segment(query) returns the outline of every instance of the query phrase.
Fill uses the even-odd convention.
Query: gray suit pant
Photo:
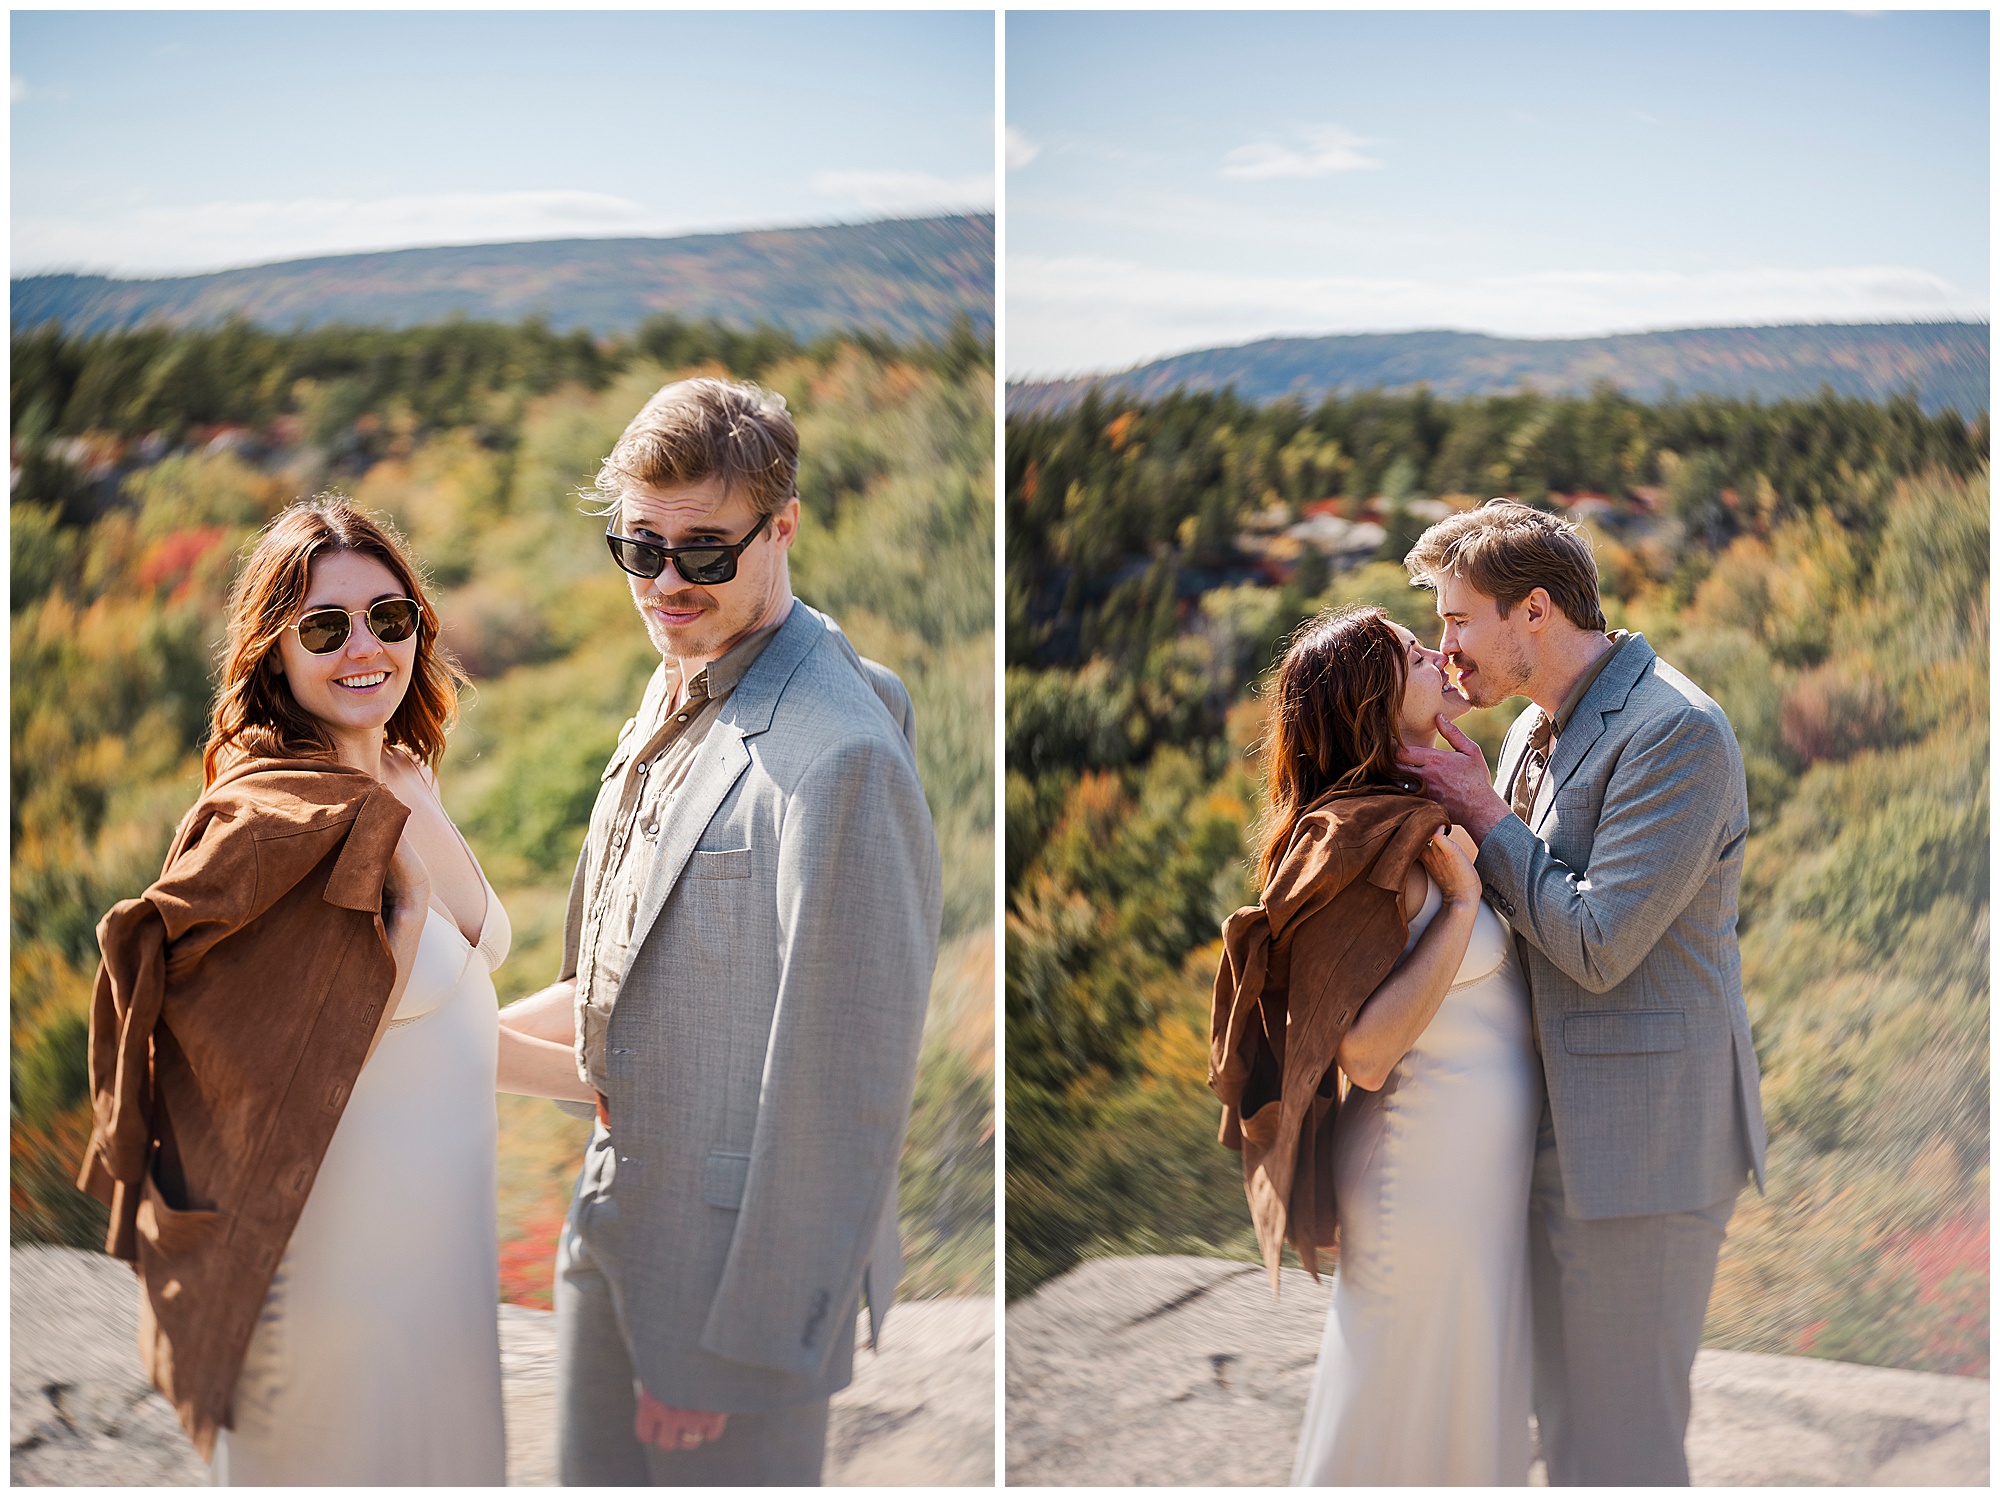
[[[1534,1355],[1534,1406],[1550,1485],[1689,1485],[1684,1443],[1690,1408],[1689,1376],[1700,1339],[1720,1248],[1738,1191],[1700,1210],[1594,1220],[1567,1216],[1552,1121],[1544,1105],[1531,1190],[1530,1229]]]
[[[730,1413],[723,1437],[690,1451],[664,1452],[635,1438],[634,1372],[609,1283],[581,1238],[566,1224],[562,1236],[556,1276],[558,1480],[564,1486],[699,1486],[820,1485],[828,1416],[827,1400],[771,1411]]]

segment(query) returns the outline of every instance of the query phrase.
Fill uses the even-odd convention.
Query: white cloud
[[[1239,147],[1229,152],[1220,173],[1223,177],[1241,180],[1262,180],[1278,178],[1315,178],[1340,172],[1381,168],[1382,163],[1363,154],[1361,148],[1376,143],[1336,125],[1329,124],[1304,128],[1297,132],[1304,145],[1283,145],[1266,141]]]
[[[1762,268],[1709,272],[1625,272],[1563,271],[1445,281],[1418,278],[1280,276],[1163,268],[1110,259],[1015,256],[1008,263],[1010,378],[1112,370],[1176,352],[1273,336],[1445,328],[1532,337],[1576,337],[1659,328],[1767,323],[1988,316],[1984,301],[1927,271],[1897,266]]]
[[[30,92],[29,87],[24,79],[18,75],[10,75],[10,104],[18,104],[28,97]]]
[[[991,172],[950,179],[923,172],[892,170],[852,170],[819,172],[808,180],[813,191],[827,197],[840,199],[871,212],[911,213],[954,208],[990,208],[994,200],[994,180]]]
[[[1005,132],[1006,165],[1009,171],[1023,169],[1040,153],[1041,147],[1032,141],[1016,127],[1008,125]]]
[[[300,257],[445,244],[686,231],[684,226],[664,224],[633,200],[600,193],[568,190],[531,190],[510,192],[401,195],[375,199],[315,198],[174,205],[59,217],[24,215],[15,219],[11,253],[17,274],[50,267],[112,269],[127,273],[183,273]]]

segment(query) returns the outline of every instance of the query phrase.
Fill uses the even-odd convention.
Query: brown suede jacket
[[[91,1012],[89,1059],[95,1125],[78,1183],[112,1207],[106,1251],[134,1263],[142,1284],[139,1339],[144,1365],[206,1460],[218,1428],[230,1424],[233,1389],[264,1300],[393,987],[394,965],[381,912],[385,878],[408,812],[391,790],[370,776],[327,760],[244,760],[219,777],[179,826],[160,878],[139,897],[116,904],[97,927],[102,956]]]
[[[1358,1010],[1401,958],[1409,930],[1398,899],[1409,869],[1433,834],[1449,823],[1441,807],[1416,795],[1370,788],[1323,795],[1302,817],[1260,904],[1237,910],[1223,925],[1224,950],[1213,995],[1209,1084],[1224,1104],[1220,1141],[1241,1152],[1246,1192],[1262,1253],[1276,1291],[1283,1244],[1289,1237],[1304,1265],[1318,1278],[1317,1247],[1333,1247],[1336,1234],[1333,1133],[1339,1098],[1335,1054]]]

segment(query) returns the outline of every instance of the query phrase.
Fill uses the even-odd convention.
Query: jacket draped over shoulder
[[[1290,1239],[1304,1265],[1317,1277],[1317,1248],[1333,1246],[1336,1233],[1332,1137],[1339,1099],[1335,1054],[1360,1007],[1401,958],[1409,933],[1399,898],[1407,873],[1431,836],[1449,823],[1441,807],[1416,795],[1367,788],[1326,794],[1305,811],[1259,905],[1238,909],[1223,925],[1223,953],[1213,995],[1209,1084],[1223,1103],[1220,1141],[1242,1154],[1245,1188],[1263,1257],[1276,1289],[1283,1243]]]
[[[364,773],[326,761],[252,758],[219,777],[178,827],[160,878],[139,897],[116,904],[97,927],[102,956],[90,1015],[89,1072],[95,1125],[77,1183],[112,1208],[106,1251],[134,1264],[141,1282],[139,1348],[152,1383],[171,1401],[199,1453],[210,1456],[217,1428],[230,1424],[233,1389],[261,1307],[393,988],[395,968],[381,914],[384,881],[408,812],[392,791]]]

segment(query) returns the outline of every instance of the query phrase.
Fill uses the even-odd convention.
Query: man
[[[858,1301],[865,1290],[875,1328],[892,1300],[899,1267],[896,1176],[939,931],[941,895],[937,845],[915,765],[910,699],[888,669],[858,657],[833,622],[791,597],[787,560],[799,523],[797,435],[780,399],[753,386],[700,378],[661,389],[626,429],[597,480],[612,502],[606,539],[662,660],[607,766],[571,888],[561,980],[503,1012],[502,1089],[594,1098],[597,1121],[559,1248],[556,1285],[559,1474],[564,1485],[817,1484],[830,1395],[850,1380]]]
[[[1436,589],[1443,651],[1464,695],[1481,708],[1524,694],[1532,702],[1507,735],[1494,781],[1476,744],[1440,717],[1450,749],[1407,752],[1430,794],[1474,838],[1485,896],[1518,935],[1546,1082],[1530,1209],[1536,1412],[1551,1485],[1687,1485],[1688,1380],[1726,1226],[1747,1171],[1762,1185],[1764,1136],[1756,1065],[1740,983],[1736,917],[1747,816],[1743,762],[1725,713],[1636,634],[1606,632],[1590,546],[1574,525],[1498,499],[1427,529],[1405,562],[1416,583]]]

